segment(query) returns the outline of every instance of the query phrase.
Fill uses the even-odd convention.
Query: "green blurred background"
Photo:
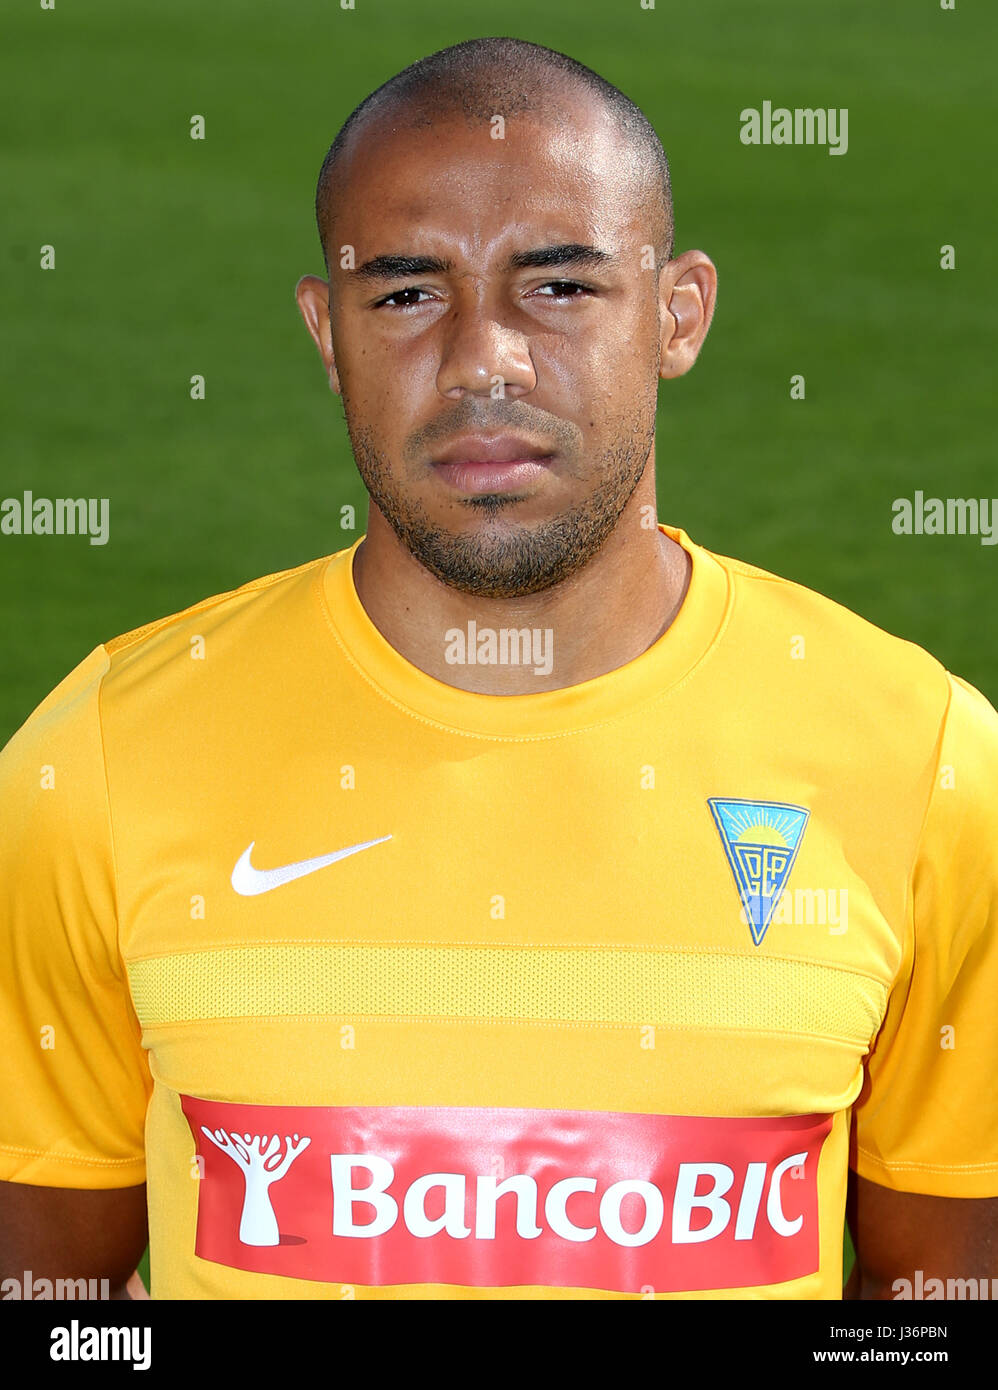
[[[0,496],[109,497],[111,542],[102,549],[78,537],[0,537],[0,743],[56,683],[99,642],[207,596],[353,543],[338,521],[343,503],[365,510],[340,411],[293,301],[299,275],[323,270],[311,206],[318,167],[342,120],[369,91],[414,59],[467,37],[500,32],[540,42],[586,62],[638,101],[657,127],[672,163],[678,248],[702,247],[720,268],[719,306],[700,362],[687,378],[660,386],[659,514],[705,544],[816,588],[935,655],[998,700],[998,550],[971,536],[897,537],[891,529],[893,499],[925,495],[989,498],[997,494],[992,386],[998,317],[981,269],[997,203],[992,168],[998,7],[964,0],[948,12],[935,0],[754,0],[659,0],[648,10],[636,0],[509,0],[498,11],[453,0],[358,0],[354,11],[320,0],[278,6],[254,0],[173,0],[161,11],[110,0],[84,5],[26,6],[6,14],[3,83],[3,382]],[[849,153],[834,158],[823,147],[745,147],[739,139],[741,109],[773,105],[849,108]],[[39,270],[39,247],[56,246],[56,270]],[[206,400],[189,399],[191,374],[206,376]],[[806,376],[806,400],[790,400],[790,376]],[[940,270],[941,245],[956,246],[956,270]],[[189,139],[191,115],[205,116],[206,140]]]

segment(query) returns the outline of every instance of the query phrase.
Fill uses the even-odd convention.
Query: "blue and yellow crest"
[[[789,804],[733,799],[708,798],[708,804],[722,841],[749,924],[754,944],[758,946],[764,937],[796,858],[810,814],[809,810]]]

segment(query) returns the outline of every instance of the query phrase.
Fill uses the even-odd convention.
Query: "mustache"
[[[577,425],[534,406],[503,398],[488,401],[468,396],[445,414],[437,417],[412,433],[406,442],[404,452],[407,460],[416,461],[433,446],[445,444],[457,435],[474,432],[486,433],[505,432],[528,435],[552,447],[551,452],[570,454],[578,451],[582,442],[582,433]]]

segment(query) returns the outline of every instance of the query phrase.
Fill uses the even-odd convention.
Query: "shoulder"
[[[797,699],[816,699],[815,711],[846,712],[859,727],[878,726],[889,743],[889,726],[933,739],[938,735],[954,692],[954,679],[939,660],[917,643],[888,632],[840,603],[808,587],[738,559],[708,552],[726,575],[728,586],[729,636],[746,660],[754,650],[756,667],[766,671],[773,685],[788,688]]]
[[[234,589],[207,597],[185,608],[156,619],[102,643],[111,670],[149,656],[165,644],[172,644],[189,636],[222,628],[234,619],[250,622],[262,622],[276,617],[279,612],[307,600],[309,588],[320,579],[324,567],[333,556],[323,556],[298,566],[253,579]]]
[[[33,765],[46,748],[57,742],[65,750],[100,747],[108,703],[120,707],[119,697],[132,706],[139,695],[145,707],[174,699],[178,692],[177,672],[185,667],[173,659],[181,654],[187,659],[209,651],[213,660],[202,667],[218,674],[245,660],[267,660],[278,643],[296,641],[295,626],[318,600],[318,585],[330,556],[323,556],[292,568],[255,578],[232,590],[215,594],[100,643],[69,671],[32,712],[3,749],[3,768],[27,761]]]
[[[945,678],[945,667],[920,645],[891,633],[837,601],[802,584],[732,557],[713,554],[715,561],[727,572],[734,604],[751,621],[788,621],[796,616],[807,629],[801,636],[813,635],[817,642],[849,654],[854,663],[861,661],[882,665],[886,669],[899,661],[906,670],[916,670],[926,677],[941,683]]]

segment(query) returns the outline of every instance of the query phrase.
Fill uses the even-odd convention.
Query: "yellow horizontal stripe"
[[[442,946],[277,945],[213,949],[131,962],[128,971],[136,1012],[143,1026],[213,1019],[311,1015],[455,1017],[786,1031],[867,1044],[878,1029],[885,1003],[885,986],[867,977],[810,962],[759,956],[612,949]]]

